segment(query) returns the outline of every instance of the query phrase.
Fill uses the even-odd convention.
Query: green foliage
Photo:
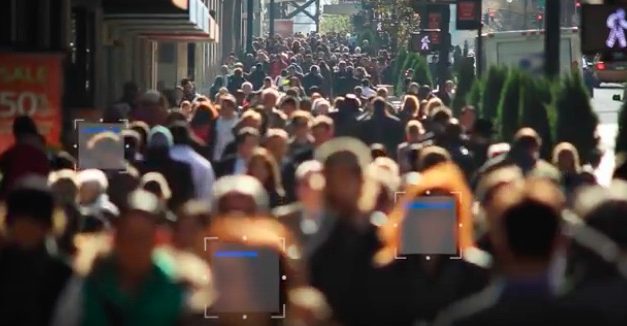
[[[512,70],[509,75],[505,84],[499,105],[498,106],[498,118],[499,136],[502,141],[511,142],[515,133],[519,128],[519,121],[521,98],[521,77],[520,72],[516,70]]]
[[[590,161],[592,152],[598,145],[599,140],[596,134],[596,130],[599,120],[590,103],[589,96],[583,84],[581,77],[577,72],[563,79],[555,103],[557,111],[556,132],[556,142],[571,142],[577,149],[581,158],[582,163],[586,163]]]
[[[551,104],[550,82],[544,79],[534,79],[524,72],[521,76],[521,88],[520,127],[529,127],[535,130],[542,139],[543,143],[542,152],[542,157],[546,159],[550,158],[553,146],[553,135],[551,127],[549,110],[553,108]]]
[[[332,15],[326,14],[322,16],[320,24],[320,29],[321,33],[326,34],[332,32],[353,32],[353,25],[351,21],[351,17],[346,15]]]
[[[467,103],[467,96],[471,89],[475,80],[474,63],[474,58],[461,58],[462,61],[460,67],[458,82],[456,93],[452,103],[452,109],[455,116],[459,116],[461,110]]]
[[[412,81],[419,83],[421,85],[428,85],[432,86],[432,81],[428,65],[425,58],[416,53],[407,52],[406,50],[403,50],[399,56],[397,64],[403,59],[402,55],[404,56],[404,61],[396,75],[398,79],[397,80],[395,89],[397,94],[399,95],[405,92],[404,83],[405,79],[404,74],[405,71],[410,68],[414,70],[414,74],[412,77]]]
[[[475,79],[470,90],[470,91],[466,97],[466,101],[468,105],[473,105],[478,112],[481,112],[481,100],[483,95],[484,89],[484,79]]]
[[[484,89],[481,102],[480,109],[481,117],[494,120],[496,119],[499,105],[504,86],[508,75],[508,68],[503,66],[494,66],[489,69],[483,89]]]
[[[623,102],[624,101],[619,114],[618,125],[618,131],[616,139],[615,150],[616,153],[627,153],[627,100],[623,98]]]

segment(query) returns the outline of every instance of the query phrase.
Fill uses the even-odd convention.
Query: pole
[[[545,20],[546,24],[545,29],[545,75],[550,78],[553,78],[559,76],[560,70],[560,1],[546,1],[545,10]]]
[[[247,35],[246,39],[247,43],[246,48],[247,53],[252,53],[254,52],[253,45],[253,33],[254,5],[254,0],[247,0]]]
[[[448,75],[449,66],[450,64],[449,59],[451,40],[449,36],[450,24],[450,9],[449,5],[441,5],[440,8],[442,16],[440,30],[441,28],[441,41],[439,53],[438,72],[439,77],[438,84],[440,91],[444,90]]]
[[[316,4],[315,19],[316,29],[316,33],[319,33],[320,31],[320,19],[321,15],[320,0],[316,0]]]
[[[271,40],[273,40],[275,31],[275,25],[274,27],[275,21],[275,0],[270,0],[269,3],[269,40]],[[272,44],[274,43],[271,41],[271,45]]]
[[[478,29],[476,46],[477,48],[475,52],[476,75],[479,78],[483,72],[483,43],[482,34],[483,26],[483,22],[481,21]]]
[[[523,19],[524,23],[523,30],[527,30],[528,28],[528,0],[524,0],[524,15]]]

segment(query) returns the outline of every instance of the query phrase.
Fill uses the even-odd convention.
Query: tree
[[[484,118],[490,119],[494,121],[497,117],[498,109],[502,93],[503,93],[503,88],[507,79],[508,73],[508,68],[503,66],[492,66],[489,70],[486,79],[480,107],[481,116]]]
[[[433,86],[432,78],[426,59],[422,55],[414,54],[415,59],[414,60],[413,68],[414,70],[413,81],[418,83],[421,85],[426,85]]]
[[[481,112],[481,99],[483,95],[484,89],[484,79],[475,79],[472,86],[470,91],[466,98],[467,105],[468,104],[474,106],[478,112]]]
[[[467,103],[466,96],[470,91],[475,80],[474,63],[474,59],[469,57],[465,58],[461,58],[462,62],[460,68],[456,93],[452,103],[452,109],[455,116],[458,116],[462,109]]]
[[[324,14],[321,19],[320,28],[321,33],[326,34],[332,32],[353,32],[353,25],[350,16],[340,15],[336,15]]]
[[[616,139],[615,148],[615,153],[627,153],[627,99],[624,98],[623,101],[624,101],[619,114],[618,125],[618,131]]]
[[[499,134],[501,140],[507,142],[511,142],[515,134],[519,128],[519,121],[521,98],[521,79],[519,71],[513,69],[509,74],[509,75],[505,84],[501,98],[498,107],[498,112]]]
[[[590,103],[589,96],[583,84],[580,74],[576,72],[569,76],[563,79],[556,101],[557,116],[556,127],[556,142],[571,142],[577,149],[581,158],[582,163],[588,163],[592,156],[593,151],[597,148],[599,141],[596,131],[599,120]]]
[[[521,76],[521,97],[522,101],[520,109],[521,114],[520,119],[520,127],[529,127],[535,130],[542,139],[543,143],[541,154],[546,159],[550,158],[553,146],[553,136],[551,130],[551,126],[548,109],[551,108],[551,100],[550,91],[547,96],[546,90],[550,88],[550,82],[543,79],[534,79],[524,72]]]

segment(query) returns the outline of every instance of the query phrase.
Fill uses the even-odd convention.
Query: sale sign
[[[38,127],[40,134],[44,136],[48,145],[59,145],[61,129],[61,113],[62,79],[63,74],[62,67],[62,56],[58,54],[0,52],[0,152],[4,151],[13,144],[12,129],[13,120],[19,115],[28,115],[34,120]]]

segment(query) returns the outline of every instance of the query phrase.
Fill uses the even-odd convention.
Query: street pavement
[[[614,147],[616,134],[618,129],[618,115],[622,102],[613,100],[612,97],[618,94],[622,99],[623,89],[622,85],[616,84],[603,84],[601,88],[594,89],[594,97],[591,99],[592,105],[599,118],[600,122],[598,129],[599,134],[601,138],[601,147],[605,152],[600,166],[597,172],[597,176],[598,180],[601,184],[606,185],[610,182],[615,163]]]

